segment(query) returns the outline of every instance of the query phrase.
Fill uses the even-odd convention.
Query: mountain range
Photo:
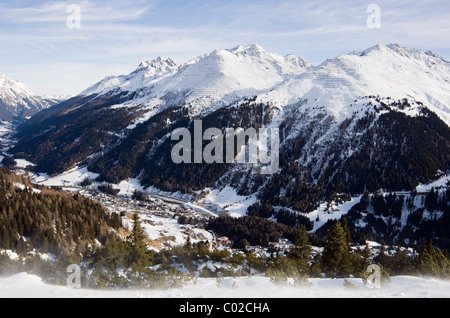
[[[98,175],[97,182],[116,184],[134,177],[145,187],[152,187],[171,192],[178,191],[200,197],[210,190],[231,186],[241,195],[256,195],[260,200],[248,209],[250,213],[300,224],[305,216],[319,208],[322,202],[341,202],[357,196],[363,201],[351,211],[361,236],[389,240],[419,240],[429,236],[445,245],[450,243],[450,236],[443,229],[449,218],[446,189],[424,194],[413,193],[418,185],[434,181],[447,173],[450,166],[450,63],[434,53],[392,44],[378,45],[360,52],[355,52],[328,59],[316,67],[302,58],[291,55],[284,56],[266,51],[258,45],[241,46],[210,52],[178,66],[169,58],[160,57],[142,62],[129,75],[109,76],[70,99],[49,108],[43,107],[41,111],[17,127],[17,144],[9,151],[19,158],[24,158],[36,164],[36,171],[57,175],[76,166],[85,166],[89,171]],[[258,164],[239,163],[217,164],[175,164],[171,159],[171,150],[176,142],[171,139],[171,133],[178,128],[185,128],[194,133],[194,120],[201,119],[204,129],[217,128],[224,132],[228,128],[277,128],[280,133],[280,170],[272,175],[261,175]],[[433,230],[414,235],[415,230],[430,220],[436,223],[426,225]],[[376,196],[381,192],[396,195],[395,199]],[[423,203],[411,204],[415,195],[422,196]],[[412,214],[418,220],[404,223]]]

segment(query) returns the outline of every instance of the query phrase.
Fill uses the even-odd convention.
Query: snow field
[[[406,276],[391,277],[391,282],[379,289],[372,289],[365,286],[362,280],[351,278],[346,280],[354,287],[344,287],[344,279],[309,279],[313,287],[277,286],[271,282],[269,278],[259,276],[236,278],[227,277],[222,279],[222,287],[218,287],[216,278],[199,278],[195,283],[179,289],[157,290],[102,290],[72,289],[65,286],[56,286],[43,283],[39,277],[25,273],[21,273],[10,277],[0,277],[0,298],[231,298],[250,298],[254,299],[263,298],[446,298],[450,297],[450,281]]]

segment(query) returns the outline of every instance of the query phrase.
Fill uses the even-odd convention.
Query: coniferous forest
[[[120,215],[106,213],[100,205],[78,194],[72,195],[59,190],[54,190],[45,188],[39,189],[32,186],[29,180],[12,174],[0,168],[0,238],[0,248],[16,250],[21,253],[38,248],[44,253],[48,252],[58,256],[71,253],[75,249],[81,252],[85,251],[87,246],[91,244],[96,240],[103,244],[110,240],[114,235],[111,229],[118,229],[120,225]],[[18,188],[17,184],[24,185]]]

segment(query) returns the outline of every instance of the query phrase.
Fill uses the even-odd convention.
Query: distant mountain
[[[30,90],[21,82],[11,79],[0,73],[0,120],[8,121],[17,120],[25,120],[42,110],[50,107],[61,101],[53,98],[45,98],[38,96]]]
[[[263,204],[251,208],[253,215],[276,216],[281,209],[285,219],[297,214],[306,214],[316,210],[322,202],[346,200],[350,197],[380,191],[413,191],[418,185],[433,181],[450,170],[450,63],[433,53],[392,44],[375,46],[361,52],[355,52],[328,59],[316,67],[294,55],[283,56],[268,52],[256,45],[216,51],[198,57],[182,65],[177,65],[170,59],[159,58],[143,62],[131,74],[105,78],[79,95],[51,108],[42,111],[18,128],[18,142],[12,152],[35,163],[38,171],[51,174],[64,172],[76,165],[86,165],[90,171],[99,174],[98,181],[114,183],[137,177],[144,186],[151,186],[167,191],[179,191],[196,195],[203,190],[231,186],[243,195],[257,195]],[[184,127],[194,132],[194,119],[202,119],[204,130],[211,127],[220,128],[224,133],[226,128],[278,128],[280,132],[280,169],[274,175],[261,175],[260,165],[244,164],[175,164],[171,159],[171,150],[175,143],[169,136],[174,129]],[[431,212],[421,205],[418,218]],[[359,209],[360,216],[370,212]]]

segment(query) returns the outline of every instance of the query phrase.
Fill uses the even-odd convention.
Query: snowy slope
[[[273,102],[281,106],[307,100],[306,106],[323,106],[328,114],[332,114],[338,122],[350,117],[355,109],[350,107],[355,100],[367,96],[389,97],[395,100],[406,98],[422,102],[426,106],[441,117],[446,123],[450,125],[450,64],[437,55],[431,52],[425,53],[417,49],[404,48],[396,44],[392,44],[387,46],[379,45],[358,53],[351,53],[330,59],[304,73],[286,81],[266,94],[259,96],[259,100],[263,102]]]
[[[215,278],[199,278],[196,284],[189,285],[185,288],[162,290],[106,290],[72,289],[67,287],[44,284],[39,277],[25,273],[21,273],[13,276],[0,278],[0,298],[7,298],[147,298],[250,298],[254,299],[263,298],[401,298],[450,298],[450,282],[446,281],[408,276],[391,277],[391,281],[387,286],[377,289],[366,288],[361,280],[352,278],[348,279],[350,283],[354,284],[355,288],[344,288],[344,279],[310,279],[312,287],[297,288],[292,286],[276,286],[270,282],[270,278],[257,276],[237,278],[223,278],[223,287],[219,288]],[[238,287],[231,287],[235,282]]]

